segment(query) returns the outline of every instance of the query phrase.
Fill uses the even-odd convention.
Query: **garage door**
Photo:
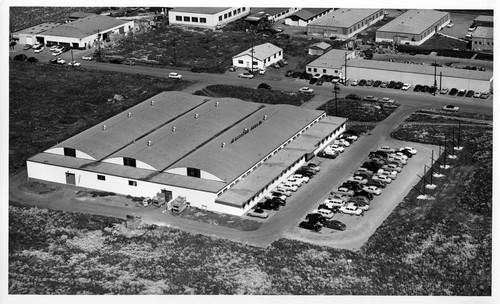
[[[33,45],[34,44],[33,41],[33,37],[32,36],[30,37],[26,37],[26,44],[30,44]]]

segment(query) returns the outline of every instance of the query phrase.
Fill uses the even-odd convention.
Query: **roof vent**
[[[225,147],[226,143],[224,141],[221,146],[223,149]]]
[[[128,112],[127,115],[128,118],[132,117],[131,116],[131,112]]]
[[[152,145],[152,141],[150,139],[149,141],[148,139],[147,146],[151,146]]]
[[[267,119],[267,115],[264,115],[263,118],[263,120],[266,120]]]
[[[104,124],[103,126],[102,124],[102,129],[103,131],[107,129],[105,128],[108,127]]]
[[[176,131],[176,127],[174,125],[172,128],[172,132],[175,132]]]
[[[219,102],[217,101],[215,104],[216,108],[217,107],[219,106]]]
[[[196,119],[198,119],[199,116],[197,112],[194,117]]]
[[[154,106],[154,100],[151,100],[151,106]]]

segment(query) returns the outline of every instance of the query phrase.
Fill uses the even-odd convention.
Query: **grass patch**
[[[393,113],[398,106],[396,105],[390,106],[381,104],[358,101],[351,100],[347,100],[343,98],[338,98],[336,106],[334,99],[328,101],[317,109],[320,110],[326,110],[328,115],[345,117],[352,121],[361,122],[378,122],[383,120]]]
[[[203,89],[195,92],[194,95],[217,97],[229,97],[258,103],[271,104],[286,104],[299,106],[311,99],[315,95],[300,93],[261,89],[256,89],[237,86],[225,85],[210,85]]]
[[[245,217],[235,216],[228,214],[218,213],[200,209],[198,208],[191,207],[184,210],[180,215],[183,218],[194,220],[199,222],[203,222],[218,226],[222,226],[231,228],[243,231],[249,231],[256,230],[262,226],[262,223],[244,218]]]
[[[142,101],[163,91],[181,90],[190,85],[187,81],[175,81],[142,75],[138,77],[134,74],[101,71],[82,68],[74,69],[68,67],[44,64],[34,64],[26,62],[11,61],[9,68],[9,147],[11,151],[9,159],[9,173],[19,172],[25,165],[27,158],[48,148],[108,118],[113,116]],[[124,97],[123,101],[112,101],[116,94]]]

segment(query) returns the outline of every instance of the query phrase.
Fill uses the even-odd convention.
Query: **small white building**
[[[322,55],[328,50],[331,48],[331,45],[325,42],[319,42],[310,46],[308,50],[308,54],[311,55]]]
[[[306,66],[306,71],[311,74],[317,74],[317,73],[326,75],[337,76],[341,78],[345,75],[345,61],[355,58],[357,52],[346,50],[333,49],[328,52],[322,56],[313,61]]]
[[[236,20],[249,14],[250,12],[250,7],[177,7],[168,11],[169,24],[173,24],[197,27],[215,28]]]
[[[276,46],[270,43],[266,43],[259,45],[255,46],[244,51],[233,57],[233,66],[237,67],[246,68],[261,69],[269,66],[283,59],[283,49]],[[253,59],[253,66],[251,63]]]

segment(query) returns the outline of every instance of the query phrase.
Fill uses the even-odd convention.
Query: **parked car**
[[[388,184],[392,182],[392,180],[389,176],[376,174],[372,178],[372,180],[379,180],[384,182]]]
[[[275,188],[273,191],[273,193],[275,193],[289,197],[290,195],[291,197],[291,191],[283,188]]]
[[[23,50],[28,50],[32,48],[32,45],[30,44],[25,44],[23,48]]]
[[[388,146],[382,146],[380,147],[379,147],[378,151],[380,151],[388,153],[393,153],[397,151],[395,149]]]
[[[315,173],[305,169],[299,169],[294,173],[308,177],[309,179],[313,177],[315,174]]]
[[[263,218],[267,218],[269,217],[269,213],[259,208],[258,208],[250,210],[247,214],[247,216]]]
[[[131,66],[135,65],[135,61],[134,61],[130,59],[127,59],[123,61],[123,64],[126,65],[131,65]]]
[[[320,224],[313,222],[305,221],[303,221],[299,223],[299,227],[302,228],[318,232],[322,229],[322,226]]]
[[[57,50],[53,52],[52,55],[53,56],[58,56],[62,54],[62,51],[61,50]]]
[[[457,112],[459,111],[459,107],[452,105],[447,105],[443,107],[442,110],[445,111]]]
[[[364,96],[363,101],[377,102],[378,100],[379,99],[371,95],[369,95],[365,97]]]
[[[341,207],[340,207],[339,211],[343,213],[352,215],[356,215],[358,216],[363,215],[364,211],[360,209],[353,203],[349,203],[345,205]]]
[[[380,100],[379,101],[383,103],[387,103],[392,104],[396,101],[387,97],[385,97]]]
[[[362,190],[362,188],[359,190],[355,191],[355,192],[352,198],[356,199],[361,197],[361,198],[365,203],[369,203],[373,198],[374,196],[372,193]]]
[[[289,182],[284,182],[279,185],[278,185],[277,189],[282,189],[290,191],[295,192],[298,190],[298,186],[293,184]]]
[[[443,88],[440,90],[440,94],[447,94],[449,91],[449,89],[447,88]]]
[[[480,92],[475,92],[473,96],[473,98],[480,98],[482,93]]]
[[[379,87],[380,86],[382,82],[380,80],[376,80],[375,82],[374,80],[373,87]]]
[[[77,67],[81,66],[81,63],[80,63],[76,61],[72,61],[68,62],[69,67],[70,66],[74,66]]]
[[[339,154],[340,153],[334,150],[329,149],[325,149],[325,150],[318,152],[318,156],[324,158],[335,159]]]
[[[343,231],[346,230],[346,225],[343,223],[337,220],[330,220],[323,223],[323,227],[325,227],[331,229]]]
[[[378,176],[379,175],[384,175],[389,176],[392,180],[396,179],[397,175],[398,172],[394,170],[387,170],[382,168],[377,171]]]
[[[280,206],[284,206],[286,205],[286,201],[285,200],[281,200],[281,199],[277,197],[272,197],[274,198],[266,199],[267,200],[263,203],[270,204],[278,204]]]
[[[449,28],[451,28],[455,25],[454,24],[450,22],[450,23],[447,24],[448,29]]]
[[[357,86],[358,84],[358,82],[355,78],[353,81],[352,79],[351,86]]]
[[[465,96],[466,92],[466,90],[464,89],[460,89],[459,91],[458,89],[457,96],[461,97]]]
[[[429,92],[430,88],[431,87],[427,85],[423,85],[420,91],[420,92],[424,92],[425,93]]]
[[[387,164],[383,166],[382,167],[381,169],[393,171],[400,172],[402,171],[402,168],[394,164]]]
[[[334,151],[340,152],[341,153],[345,151],[345,147],[344,147],[341,145],[335,144],[331,144],[333,145],[328,146],[328,148]]]
[[[306,170],[304,171],[309,172],[313,174],[314,176],[317,172],[317,171],[307,166],[303,166],[298,169],[300,170]]]
[[[413,91],[416,92],[420,92],[422,88],[423,87],[419,84],[418,84],[414,87]]]
[[[319,79],[314,77],[310,79],[309,84],[311,85],[316,84],[316,83],[318,80]]]
[[[354,191],[344,187],[339,187],[336,192],[342,194],[349,195],[347,196],[352,196],[354,193]]]
[[[412,155],[416,155],[418,151],[415,148],[407,146],[407,147],[400,148],[400,151],[404,151],[403,150],[410,152]]]
[[[354,175],[360,176],[367,179],[372,178],[370,177],[374,174],[367,173],[370,171],[360,171],[358,170],[354,172]]]
[[[387,84],[387,88],[394,88],[396,84],[396,82],[394,81],[390,81],[388,85]]]
[[[490,97],[490,93],[488,92],[482,92],[480,98],[482,99],[486,99]]]
[[[323,204],[327,206],[328,209],[332,209],[333,207],[337,207],[337,208],[342,206],[345,204],[345,200],[339,197],[337,197],[333,196],[335,197],[330,197],[326,199],[323,203]]]
[[[435,86],[431,86],[429,90],[430,95],[431,94],[435,94],[437,92],[438,88]]]
[[[347,180],[350,181],[356,182],[358,183],[365,184],[369,181],[367,179],[361,176],[355,176],[351,177]]]
[[[319,78],[316,82],[316,85],[320,86],[324,83],[324,79],[323,78]]]
[[[366,80],[366,86],[372,86],[374,82],[372,81],[374,80]]]
[[[341,145],[345,147],[346,147],[350,146],[350,142],[344,139],[336,139],[338,140],[334,140],[333,143],[335,145]]]
[[[171,72],[170,74],[169,72],[168,78],[177,79],[182,79],[183,76],[182,75],[175,72]],[[252,76],[253,78],[253,75]]]
[[[276,211],[280,209],[280,207],[279,203],[270,201],[271,200],[266,200],[266,202],[260,202],[256,204],[256,208],[258,209],[269,210],[274,210]]]
[[[269,84],[265,83],[260,83],[262,84],[259,84],[257,88],[260,89],[264,89],[271,90],[272,88]]]
[[[322,169],[321,168],[318,164],[314,163],[308,163],[307,166],[308,167],[316,171],[317,172],[318,172]]]
[[[312,212],[315,213],[316,213],[321,215],[327,219],[329,219],[333,218],[334,214],[335,213],[330,210],[324,209],[317,209]]]
[[[352,202],[356,208],[360,209],[364,212],[369,210],[370,208],[369,204],[367,204],[360,202]]]
[[[91,55],[85,55],[84,57],[83,55],[81,59],[84,60],[90,61],[94,59],[93,58]]]
[[[366,84],[366,80],[365,79],[361,79],[360,81],[359,79],[358,86],[365,86]]]
[[[303,93],[307,93],[312,94],[314,91],[315,90],[308,87],[301,87],[299,90],[299,92]]]
[[[39,53],[43,51],[44,49],[43,45],[42,47],[41,45],[40,47],[38,47],[34,49],[34,53]]]
[[[15,56],[14,56],[13,60],[16,61],[25,61],[29,58],[24,54],[19,54]]]
[[[381,189],[380,189],[377,187],[372,185],[370,186],[365,186],[361,189],[367,192],[371,193],[378,196],[379,195],[381,194]]]
[[[400,89],[402,88],[404,84],[401,82],[396,82],[394,86],[394,89]]]
[[[259,74],[262,75],[264,75],[266,73],[267,69],[266,68],[262,68],[259,70]]]
[[[458,93],[458,89],[454,88],[452,88],[449,93],[449,95],[453,96],[457,94]]]
[[[302,178],[298,178],[290,177],[286,180],[289,182],[298,186],[300,186],[305,183],[307,182]]]
[[[408,83],[404,83],[401,89],[404,90],[409,90],[411,86],[412,85]]]
[[[254,75],[248,72],[242,72],[244,73],[241,73],[237,76],[240,78],[245,78],[250,79],[254,78]]]
[[[314,212],[306,215],[306,220],[310,222],[317,223],[322,223],[326,222],[327,219],[322,215],[318,213],[314,213]]]
[[[384,81],[382,83],[381,81],[380,88],[387,88],[388,86],[388,82]]]
[[[366,185],[367,186],[375,186],[379,188],[385,188],[387,183],[383,182],[385,181],[375,180],[371,179]]]
[[[354,94],[350,94],[346,95],[345,99],[354,100],[362,100],[362,97],[358,95]]]
[[[468,90],[466,94],[465,93],[465,97],[471,98],[474,94],[475,92],[472,90]]]

